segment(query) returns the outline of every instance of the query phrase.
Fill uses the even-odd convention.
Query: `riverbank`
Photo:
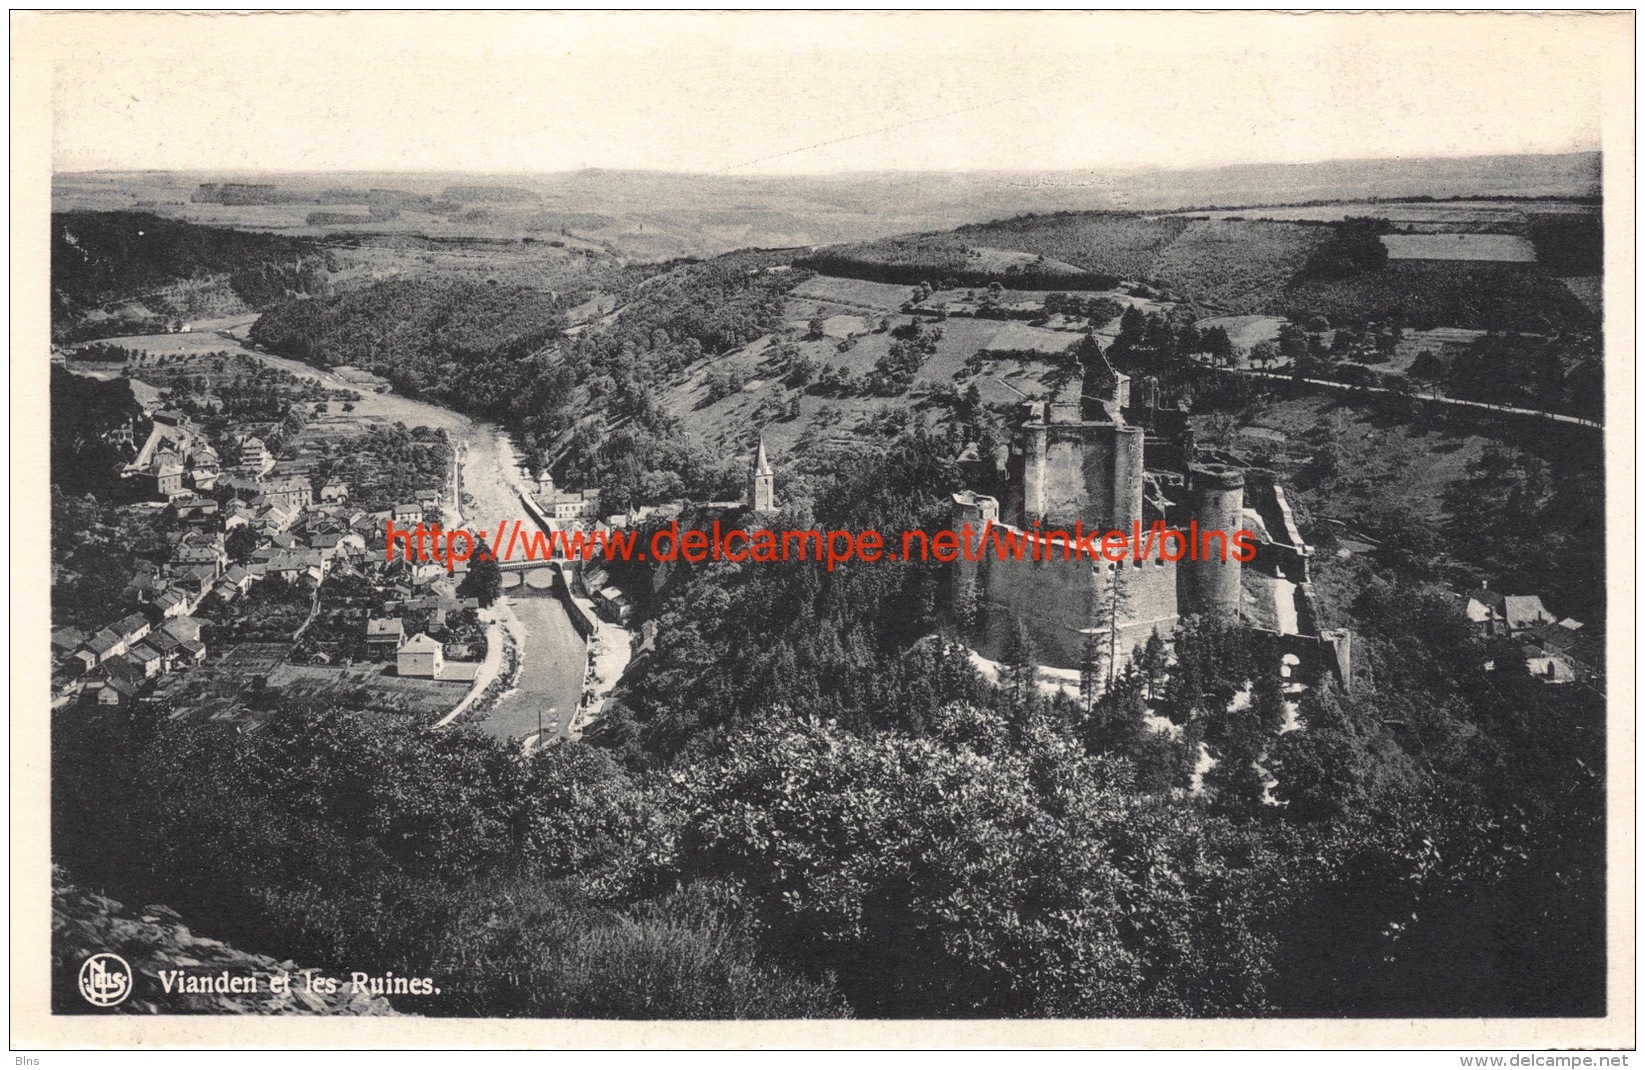
[[[505,595],[487,612],[488,653],[467,696],[435,724],[439,727],[465,722],[501,739],[536,733],[539,713],[554,709],[563,735],[579,707],[586,680],[584,642],[557,599],[526,596],[516,600]],[[365,391],[354,405],[357,414],[446,430],[454,448],[453,501],[443,510],[448,529],[454,521],[489,530],[498,518],[518,516],[516,481],[507,476],[515,466],[513,449],[500,429],[445,408],[394,393]],[[270,366],[317,379],[324,386],[340,389],[355,387],[332,372],[271,354],[251,346],[243,336],[254,316],[215,325],[218,339]]]
[[[632,633],[621,625],[602,620],[591,600],[576,594],[565,570],[555,565],[558,580],[554,593],[561,599],[571,622],[584,637],[586,662],[581,692],[575,708],[562,733],[564,738],[575,738],[598,718],[627,668],[632,656]],[[505,473],[520,504],[543,531],[552,531],[553,524],[537,507],[521,477],[522,470],[506,436],[499,433],[497,439],[500,470]]]

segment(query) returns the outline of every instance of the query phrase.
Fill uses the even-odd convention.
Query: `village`
[[[64,624],[53,628],[54,704],[110,708],[146,704],[179,716],[225,717],[256,726],[264,696],[369,693],[433,724],[484,720],[505,696],[517,704],[539,701],[530,688],[517,688],[526,654],[545,620],[578,639],[582,694],[572,690],[560,735],[592,717],[627,662],[628,601],[598,566],[507,571],[490,592],[478,591],[467,561],[442,562],[388,553],[388,527],[462,523],[460,460],[469,455],[467,439],[454,447],[446,430],[390,425],[383,417],[353,412],[359,393],[332,390],[322,400],[293,402],[284,420],[221,420],[158,407],[109,437],[132,457],[119,472],[125,507],[165,532],[164,558],[139,560],[120,593],[118,615],[99,628]],[[602,525],[596,492],[563,495],[552,483],[515,474],[498,480],[487,501],[524,494],[527,510],[546,528]],[[547,689],[557,692],[571,669],[561,664],[547,674]],[[416,477],[388,461],[390,449],[410,454]],[[144,390],[151,403],[201,400],[176,389],[158,398]],[[358,375],[327,375],[339,383],[381,391]],[[553,609],[520,606],[521,599],[546,597],[564,609]],[[519,627],[515,610],[535,613],[536,631]]]

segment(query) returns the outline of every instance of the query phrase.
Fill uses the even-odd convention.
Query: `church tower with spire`
[[[775,510],[774,474],[768,460],[762,434],[748,477],[748,491],[747,495],[749,507],[755,512],[769,512]]]

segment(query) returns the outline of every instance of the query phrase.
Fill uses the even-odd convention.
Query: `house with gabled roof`
[[[109,706],[128,705],[139,695],[139,688],[136,683],[121,676],[111,676],[86,693],[90,700],[99,705]]]
[[[425,633],[419,633],[399,646],[396,652],[397,672],[401,677],[424,677],[432,679],[438,678],[443,667],[443,645]]]
[[[87,634],[75,627],[65,626],[53,630],[51,634],[51,645],[54,656],[61,657],[68,655],[86,642]]]
[[[144,677],[151,677],[159,673],[164,662],[164,655],[145,639],[129,649],[124,656],[135,666],[140,669]]]
[[[369,619],[366,628],[366,644],[370,656],[384,660],[394,655],[404,640],[405,634],[402,619],[396,617]]]
[[[1487,636],[1514,636],[1546,623],[1556,623],[1557,619],[1544,605],[1538,595],[1508,595],[1488,588],[1488,584],[1483,584],[1480,588],[1465,594],[1465,612],[1469,619]]]

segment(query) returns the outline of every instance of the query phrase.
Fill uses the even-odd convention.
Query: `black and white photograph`
[[[1156,12],[121,12],[13,12],[13,130],[39,130],[39,196],[13,191],[13,486],[13,604],[13,723],[38,737],[13,801],[13,989],[63,1047],[161,1043],[157,1017],[220,1044],[277,1019],[349,1019],[327,1037],[457,1037],[470,1021],[669,1025],[680,1046],[782,1045],[781,1022],[827,1045],[898,1023],[943,1046],[999,1022],[1012,1045],[1101,1046],[1105,1028],[1147,1022],[1153,1046],[1324,1046],[1630,1049],[1634,1043],[1633,14]]]

